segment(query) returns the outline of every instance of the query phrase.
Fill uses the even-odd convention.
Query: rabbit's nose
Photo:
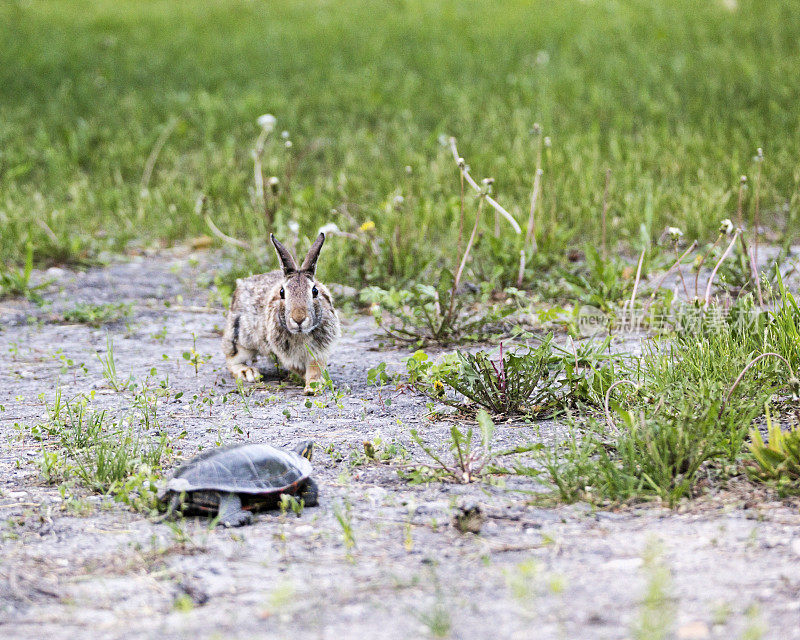
[[[304,310],[300,309],[294,309],[291,313],[291,317],[294,322],[299,325],[307,318],[307,314]]]

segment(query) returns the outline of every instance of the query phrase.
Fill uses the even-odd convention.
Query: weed
[[[769,411],[767,409],[767,440],[766,444],[758,429],[753,429],[750,434],[751,439],[749,449],[757,465],[756,469],[750,469],[751,477],[774,484],[778,490],[783,495],[800,492],[800,426],[795,426],[783,432],[779,423],[773,421]]]
[[[619,308],[619,303],[627,299],[633,289],[635,269],[632,265],[620,259],[604,259],[594,246],[588,245],[585,249],[585,264],[574,270],[562,269],[561,274],[567,284],[569,293],[582,303],[607,312],[612,312]]]
[[[516,309],[507,305],[489,305],[490,291],[488,286],[479,294],[461,293],[452,293],[452,312],[447,311],[451,306],[452,273],[444,269],[437,286],[418,284],[408,289],[393,289],[385,290],[375,286],[364,289],[361,295],[363,301],[370,304],[375,321],[390,337],[398,341],[422,346],[433,343],[442,345],[486,338],[488,331],[501,329],[503,321]],[[390,318],[387,322],[386,313]]]
[[[334,515],[342,530],[342,538],[347,558],[352,561],[354,559],[352,553],[356,546],[356,540],[354,532],[352,517],[352,507],[349,501],[345,500],[343,504],[339,503],[334,505]]]
[[[192,332],[192,347],[189,351],[184,351],[182,355],[183,359],[189,362],[193,366],[196,378],[199,374],[199,368],[211,359],[211,356],[207,354],[201,354],[196,349],[196,335]]]
[[[322,378],[322,383],[317,385],[314,390],[317,394],[328,389],[331,393],[331,398],[337,408],[343,408],[343,399],[349,394],[350,390],[345,387],[340,387],[336,386],[326,369],[324,369],[321,374]]]
[[[602,366],[611,359],[607,352],[611,339],[595,343],[588,342],[577,348],[574,343],[572,353],[553,344],[553,334],[548,334],[536,348],[505,350],[501,342],[498,360],[493,360],[487,352],[466,353],[460,352],[443,358],[437,363],[432,363],[424,352],[418,351],[406,360],[410,384],[433,399],[463,411],[482,407],[496,416],[526,415],[536,418],[544,417],[570,406],[587,405],[601,406],[604,395],[616,378],[614,366]]]
[[[768,345],[768,350],[774,351],[783,356],[794,371],[800,370],[800,309],[793,295],[786,288],[779,271],[775,270],[779,297],[773,307],[768,313],[770,322],[766,326]]]
[[[535,415],[546,414],[557,403],[557,395],[553,393],[559,371],[550,368],[552,334],[538,348],[524,353],[504,352],[501,342],[499,360],[494,363],[485,351],[474,354],[458,352],[459,365],[455,371],[442,376],[440,381],[462,396],[497,415],[511,415],[525,413]],[[447,396],[441,394],[440,399],[445,401]]]
[[[371,386],[375,386],[378,392],[378,399],[382,408],[385,408],[391,405],[392,399],[389,397],[384,398],[382,391],[384,387],[390,383],[392,379],[386,371],[386,362],[381,362],[374,367],[369,369],[367,373],[367,384]]]
[[[31,286],[31,278],[33,267],[33,246],[30,241],[25,244],[25,258],[24,265],[21,270],[16,270],[9,266],[4,266],[0,267],[0,299],[6,297],[21,296],[38,303],[43,300],[37,291],[47,286],[50,282],[45,282],[35,286]]]
[[[497,467],[495,463],[499,457],[521,453],[537,447],[537,445],[519,447],[511,450],[496,451],[491,447],[495,428],[494,422],[486,411],[481,409],[477,414],[477,421],[480,432],[480,442],[478,446],[473,445],[474,431],[472,425],[463,433],[456,424],[451,425],[449,446],[452,456],[452,461],[448,462],[423,441],[417,430],[412,429],[410,433],[414,441],[436,465],[408,465],[400,475],[415,483],[446,480],[462,483],[468,483],[485,479],[490,475],[498,473],[508,473],[508,470]]]
[[[434,638],[445,638],[450,637],[452,630],[452,618],[448,607],[444,597],[438,577],[432,568],[433,575],[434,591],[434,602],[427,610],[418,612],[417,615],[419,619],[428,630],[429,634]]]
[[[675,603],[670,593],[671,589],[671,573],[663,558],[663,550],[657,541],[652,540],[648,543],[643,555],[643,567],[647,580],[646,590],[640,605],[639,618],[631,633],[636,640],[665,640],[671,636],[675,622],[676,610]]]
[[[303,500],[287,494],[281,494],[280,499],[280,512],[284,515],[291,512],[298,517],[302,516],[304,505]]]
[[[404,460],[408,458],[409,454],[406,448],[400,443],[394,441],[388,442],[384,442],[382,438],[377,437],[370,441],[365,441],[362,443],[363,455],[353,455],[358,452],[351,453],[350,460],[351,464],[355,465],[362,464],[367,461],[376,462],[386,462],[396,460]]]
[[[762,640],[767,632],[768,628],[761,616],[760,608],[757,603],[752,603],[747,609],[745,613],[747,621],[746,626],[739,640]]]
[[[65,310],[62,314],[62,321],[70,323],[86,324],[96,328],[106,324],[117,322],[130,316],[132,305],[124,303],[97,304],[87,303],[76,303],[72,308]]]
[[[135,409],[127,415],[115,419],[105,410],[93,410],[86,396],[80,395],[68,400],[63,399],[61,391],[57,390],[54,404],[48,407],[48,422],[30,427],[30,434],[42,443],[43,450],[41,464],[42,474],[46,481],[53,483],[73,478],[91,490],[114,495],[115,499],[141,511],[149,511],[155,507],[156,485],[156,472],[171,451],[165,434],[154,438],[148,434],[148,428],[155,428],[148,417]]]
[[[101,363],[103,370],[103,376],[114,391],[120,392],[128,388],[133,377],[129,377],[128,381],[124,381],[118,376],[114,354],[113,341],[109,333],[107,334],[106,347],[106,352],[105,356],[97,354],[98,359]]]
[[[508,588],[513,596],[521,605],[527,609],[531,606],[532,600],[537,596],[537,579],[539,576],[539,567],[535,561],[529,559],[519,563],[512,568],[506,571],[505,575]]]
[[[185,593],[181,593],[175,597],[172,607],[174,611],[185,613],[192,611],[195,607],[194,603],[190,595]]]

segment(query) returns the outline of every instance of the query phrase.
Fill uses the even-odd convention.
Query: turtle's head
[[[312,458],[314,442],[310,440],[307,440],[300,443],[293,449],[296,453],[310,461]]]

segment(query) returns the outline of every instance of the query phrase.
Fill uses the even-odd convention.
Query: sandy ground
[[[367,370],[383,360],[396,370],[408,352],[380,347],[381,337],[367,317],[348,316],[329,373],[343,394],[338,407],[329,394],[307,408],[300,386],[272,381],[256,388],[245,403],[225,370],[218,339],[223,312],[205,309],[208,290],[199,284],[211,268],[177,255],[135,259],[80,274],[52,269],[44,309],[17,300],[0,302],[0,549],[0,638],[425,638],[438,634],[455,638],[634,638],[642,620],[655,620],[646,598],[660,583],[674,613],[673,638],[800,638],[800,514],[796,503],[769,502],[742,489],[716,493],[673,511],[655,505],[600,512],[582,504],[549,509],[526,505],[527,491],[538,490],[534,480],[510,479],[505,487],[448,484],[410,485],[389,465],[351,463],[366,439],[405,445],[413,461],[426,459],[409,437],[415,427],[433,447],[444,450],[449,424],[427,420],[426,400],[409,392],[394,394],[391,406],[383,407],[376,389],[367,385]],[[106,328],[113,337],[118,371],[143,380],[153,366],[181,398],[165,400],[159,409],[161,425],[174,440],[175,464],[204,447],[247,440],[282,445],[313,437],[317,445],[314,462],[322,503],[300,515],[259,514],[254,525],[237,530],[207,529],[207,521],[189,518],[175,526],[154,523],[108,498],[76,490],[64,501],[58,487],[44,484],[40,471],[41,445],[30,437],[28,427],[41,421],[58,385],[65,397],[95,391],[95,405],[122,408],[131,403],[131,394],[108,389],[96,354],[106,351],[106,329],[55,323],[51,318],[76,301],[132,303],[131,317]],[[556,438],[563,424],[499,425],[498,445]],[[488,516],[479,534],[460,533],[450,522],[462,502],[477,502]],[[182,358],[195,335],[197,352],[212,356],[197,372]],[[348,548],[337,513],[351,525],[355,546]],[[643,560],[655,548],[668,577]]]

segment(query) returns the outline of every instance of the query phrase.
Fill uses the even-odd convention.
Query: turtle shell
[[[290,492],[308,478],[312,470],[310,461],[294,452],[280,449],[266,444],[246,444],[218,448],[204,452],[177,469],[167,485],[166,490],[177,492],[213,491],[255,495]]]

